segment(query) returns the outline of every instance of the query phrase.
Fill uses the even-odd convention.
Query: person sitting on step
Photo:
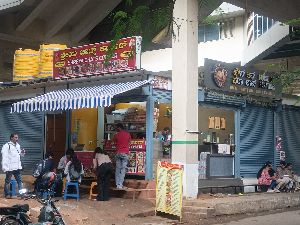
[[[288,175],[291,180],[289,184],[288,185],[288,190],[290,190],[295,189],[293,190],[298,191],[299,189],[299,178],[292,169],[292,163],[287,163],[285,169],[285,175]]]
[[[284,161],[280,161],[280,165],[277,167],[276,171],[276,175],[277,181],[276,179],[277,185],[274,190],[276,192],[280,192],[280,190],[284,190],[284,189],[292,180],[286,173],[285,168],[286,166],[286,162]]]
[[[257,175],[258,180],[258,184],[261,185],[260,188],[261,191],[266,192],[270,186],[272,182],[275,178],[274,174],[274,172],[272,177],[272,163],[268,161],[264,165],[259,171]]]

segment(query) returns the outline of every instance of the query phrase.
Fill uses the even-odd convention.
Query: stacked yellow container
[[[38,78],[48,78],[53,76],[53,53],[54,51],[63,50],[67,48],[67,46],[66,45],[56,44],[44,44],[40,45],[40,56],[39,69]]]
[[[20,49],[15,51],[14,60],[13,75],[13,79],[14,81],[27,80],[33,79],[38,75],[39,65],[39,51],[37,51],[30,49]]]

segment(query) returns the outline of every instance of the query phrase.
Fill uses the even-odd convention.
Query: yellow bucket
[[[53,52],[56,51],[66,49],[67,47],[66,45],[56,44],[43,44],[41,45],[40,46],[40,52],[39,69],[38,78],[46,78],[53,77]]]
[[[37,51],[30,49],[20,49],[15,51],[14,60],[13,75],[13,79],[14,81],[27,80],[33,79],[38,75],[39,55],[39,51]]]

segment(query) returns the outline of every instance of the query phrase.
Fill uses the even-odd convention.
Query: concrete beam
[[[280,24],[276,24],[270,29],[265,33],[263,34],[257,39],[249,46],[246,47],[243,51],[243,55],[241,65],[247,65],[252,64],[259,61],[266,57],[272,53],[277,49],[282,46],[289,41],[289,26],[283,26]]]
[[[68,5],[68,10],[64,11],[66,10],[60,9],[60,10],[59,14],[55,16],[55,18],[49,22],[47,34],[46,32],[45,37],[47,39],[53,36],[62,29],[65,24],[70,20],[71,20],[74,15],[76,15],[77,12],[80,11],[85,4],[87,4],[88,0],[78,0],[74,5],[70,7]]]
[[[34,40],[30,38],[22,37],[14,35],[2,33],[0,33],[0,40],[2,41],[6,41],[8,42],[22,44],[30,46],[37,46],[39,45],[39,41],[38,40]]]
[[[284,22],[288,20],[295,19],[299,18],[300,5],[300,1],[298,0],[289,0],[288,2],[285,0],[247,0],[229,0],[225,2],[227,2],[240,7],[244,8],[246,11],[251,12],[255,12],[264,16],[267,16],[271,18],[279,21]]]
[[[121,1],[122,0],[113,0],[107,1],[103,0],[96,3],[99,4],[95,7],[94,11],[90,12],[78,25],[79,26],[73,27],[73,28],[71,32],[71,38],[72,42],[77,43],[81,40],[86,36],[87,36],[89,32],[105,18]]]
[[[18,31],[24,31],[38,16],[52,1],[53,0],[42,0],[38,6],[21,22],[16,29]]]

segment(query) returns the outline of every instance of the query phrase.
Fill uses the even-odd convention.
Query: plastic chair
[[[13,197],[17,196],[16,195],[16,191],[17,181],[13,179],[11,179],[10,184],[10,195]]]
[[[97,182],[92,182],[90,188],[90,192],[89,197],[90,201],[93,197],[97,197],[98,194],[97,193],[93,193],[93,190],[96,185],[97,187]]]
[[[71,182],[66,182],[66,186],[64,192],[64,200],[68,199],[66,198],[68,197],[72,197],[77,199],[77,201],[78,201],[80,197],[79,194],[79,185],[77,181],[69,181]],[[76,193],[69,193],[68,190],[69,192],[69,187],[73,187],[72,186],[76,188]]]

